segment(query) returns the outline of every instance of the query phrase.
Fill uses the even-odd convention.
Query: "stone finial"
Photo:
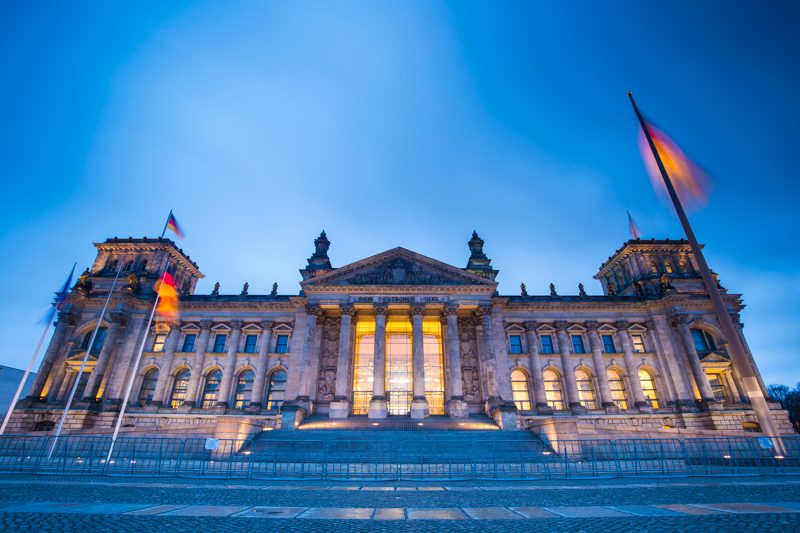
[[[328,251],[330,246],[330,242],[327,237],[325,231],[323,230],[318,238],[314,240],[315,251],[308,260],[307,270],[318,270],[331,269],[332,267],[328,255]]]
[[[525,297],[529,296],[527,291],[525,283],[521,283],[520,286],[521,296]]]
[[[549,286],[550,292],[550,296],[553,297],[557,297],[558,295],[558,293],[556,291],[555,285],[552,283],[551,282]]]
[[[84,272],[79,276],[75,287],[80,290],[87,293],[92,289],[93,284],[90,278],[89,268],[86,268]]]
[[[218,282],[216,282],[213,287],[211,294],[213,296],[218,296],[219,294],[220,287],[220,283]]]
[[[276,281],[274,284],[273,282],[272,289],[270,295],[272,296],[276,296],[277,294],[278,289],[278,285]]]
[[[579,296],[582,297],[586,297],[587,295],[583,284],[581,283],[578,284]]]
[[[246,282],[244,284],[241,292],[240,295],[244,296],[248,295],[249,288],[249,284],[250,283]]]
[[[467,243],[470,250],[470,256],[465,270],[470,272],[492,280],[496,278],[498,271],[492,268],[490,260],[483,251],[484,240],[479,237],[476,231],[473,231],[471,239]]]

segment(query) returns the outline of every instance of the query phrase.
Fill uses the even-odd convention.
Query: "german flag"
[[[165,272],[161,279],[156,282],[154,289],[157,294],[159,299],[157,307],[157,311],[159,318],[165,321],[173,323],[177,321],[179,315],[178,294],[175,285],[174,277],[169,273]]]
[[[175,233],[175,234],[179,239],[183,239],[185,235],[181,228],[178,224],[174,214],[170,211],[166,225],[166,229],[168,229]]]

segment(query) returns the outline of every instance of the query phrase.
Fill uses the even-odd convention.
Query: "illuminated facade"
[[[125,433],[248,436],[266,427],[293,430],[313,421],[411,419],[463,420],[487,416],[504,430],[529,429],[546,436],[563,438],[740,434],[758,428],[725,349],[725,344],[685,240],[630,240],[603,264],[596,275],[604,295],[559,295],[553,286],[547,295],[500,295],[495,271],[476,233],[469,242],[470,256],[465,268],[458,268],[399,247],[335,269],[328,256],[330,243],[323,231],[302,274],[299,295],[249,294],[247,284],[240,294],[195,294],[196,282],[203,277],[196,264],[168,239],[112,239],[96,244],[98,256],[73,289],[27,399],[21,403],[11,423],[20,432],[51,430],[76,379],[78,392],[66,426],[69,431],[101,431],[110,427],[133,374],[131,393],[123,426]],[[157,323],[144,332],[154,297],[151,286],[165,268],[173,273],[181,294],[181,318],[178,324]],[[116,273],[120,278],[95,343],[87,345]],[[772,412],[780,431],[792,432],[786,414],[775,404]],[[724,292],[733,315],[742,309],[740,296]],[[144,337],[144,354],[137,369],[132,363]],[[75,372],[88,350],[89,363],[83,376]]]

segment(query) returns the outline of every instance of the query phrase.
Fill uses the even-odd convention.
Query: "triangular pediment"
[[[351,287],[356,286],[474,286],[490,288],[496,287],[496,282],[400,247],[398,247],[336,269],[331,272],[309,279],[300,284],[305,288],[311,288],[321,286]]]

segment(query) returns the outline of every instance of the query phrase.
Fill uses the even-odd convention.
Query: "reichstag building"
[[[402,420],[410,424],[447,423],[467,429],[474,424],[492,424],[504,430],[527,429],[546,439],[739,435],[760,430],[726,350],[726,344],[685,240],[628,240],[595,273],[604,295],[560,295],[551,284],[550,294],[500,294],[495,279],[498,273],[484,251],[484,241],[474,232],[468,244],[470,254],[463,269],[400,247],[339,267],[332,266],[325,232],[316,239],[296,295],[266,294],[220,294],[218,283],[210,294],[196,294],[195,285],[203,276],[197,265],[169,239],[113,238],[98,244],[95,263],[81,275],[62,311],[28,398],[19,404],[8,429],[19,433],[52,431],[76,379],[78,392],[64,427],[69,433],[110,433],[132,374],[135,378],[122,428],[127,436],[188,435],[245,439],[267,429],[290,431],[311,427],[366,427]],[[145,333],[154,298],[153,285],[165,268],[173,274],[180,296],[180,323],[157,322]],[[120,278],[94,344],[88,343],[117,272]],[[773,418],[781,433],[793,432],[785,412],[772,403]],[[740,295],[722,291],[735,318],[743,307]],[[144,354],[137,368],[132,365],[145,334]],[[85,373],[76,372],[89,351]]]

